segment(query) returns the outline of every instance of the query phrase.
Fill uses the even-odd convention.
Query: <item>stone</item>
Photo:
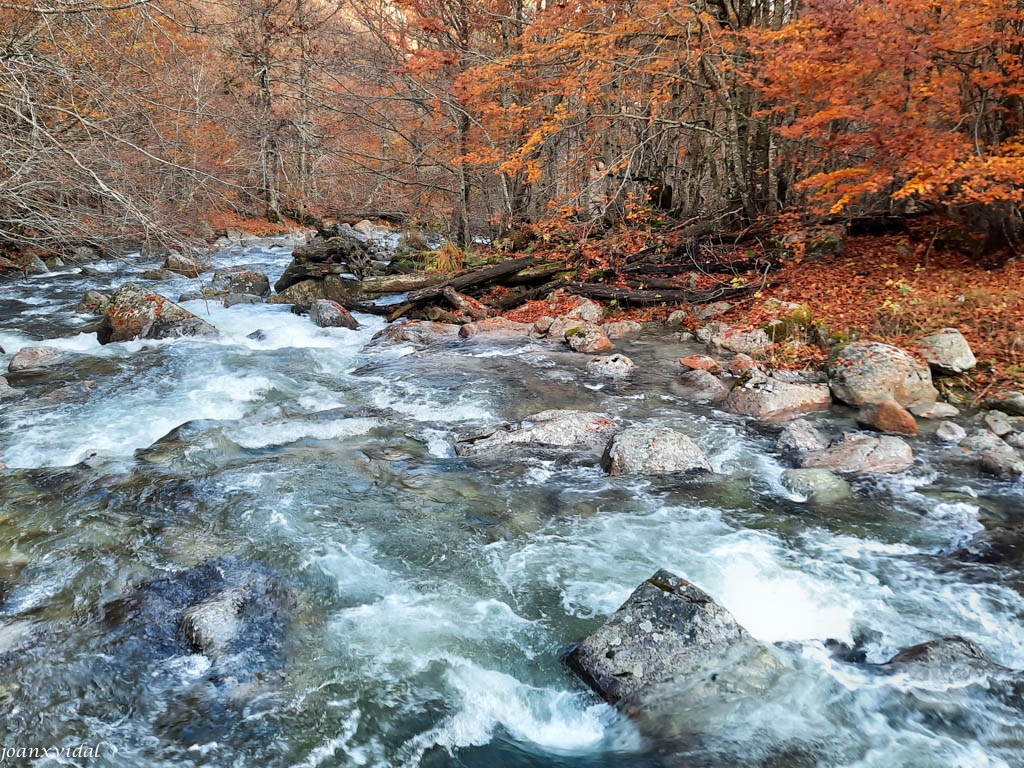
[[[693,370],[703,370],[715,374],[719,372],[719,364],[717,360],[705,355],[693,355],[679,359],[679,363],[688,369]]]
[[[49,273],[49,269],[40,257],[34,254],[30,254],[24,258],[21,269],[27,275],[39,275]]]
[[[616,434],[609,443],[602,459],[602,467],[611,475],[659,475],[692,472],[712,472],[712,467],[702,450],[686,435],[675,430],[645,426],[631,426]]]
[[[8,365],[8,371],[13,373],[26,370],[37,369],[55,366],[67,361],[76,356],[64,350],[49,346],[24,347],[13,356]]]
[[[290,304],[306,312],[316,299],[326,299],[339,302],[343,304],[358,299],[359,291],[359,282],[333,275],[329,275],[321,279],[310,279],[289,283],[287,287],[278,289],[278,293],[270,298],[269,302],[273,304]]]
[[[939,402],[914,405],[909,410],[914,416],[921,419],[949,419],[958,416],[960,412],[958,408],[950,403]]]
[[[377,234],[377,229],[371,221],[364,219],[351,226],[355,231],[367,236],[372,236]]]
[[[728,302],[722,301],[712,303],[700,306],[693,312],[698,320],[705,322],[721,316],[729,311],[733,305]]]
[[[151,269],[142,271],[139,275],[140,279],[156,281],[164,281],[176,277],[176,273],[165,269]]]
[[[84,295],[81,301],[76,307],[75,311],[81,314],[100,315],[104,314],[108,305],[110,300],[109,296],[93,290],[88,290]]]
[[[263,298],[257,295],[242,293],[228,293],[223,300],[223,306],[227,308],[239,305],[243,305],[260,304],[264,303]]]
[[[935,402],[938,394],[933,385],[929,369],[904,351],[892,346],[875,342],[855,342],[843,346],[833,353],[829,362],[828,371],[831,390],[835,398],[852,406],[859,406],[891,399],[906,407]]]
[[[1015,453],[1013,447],[991,432],[979,429],[972,432],[959,443],[969,454],[975,454],[978,458],[986,454],[1011,456]]]
[[[823,451],[807,453],[800,462],[801,468],[811,468],[820,467],[829,468],[840,474],[882,474],[903,472],[913,465],[914,457],[911,447],[900,438],[893,436],[874,437],[869,435],[849,433]]]
[[[318,239],[306,245],[293,248],[292,259],[274,286],[279,295],[285,293],[286,289],[308,280],[320,281],[348,274],[363,275],[372,260],[372,248],[367,237],[347,226],[337,228],[337,236],[326,240]],[[328,298],[338,300],[333,295],[319,295],[314,298]]]
[[[828,408],[831,403],[831,397],[828,387],[824,385],[814,385],[792,384],[780,381],[771,377],[759,376],[750,376],[745,380],[740,378],[729,391],[723,406],[726,411],[739,415],[751,416],[764,421],[777,420],[800,414]]]
[[[617,431],[617,426],[605,413],[571,410],[547,410],[516,423],[501,425],[489,432],[460,440],[455,444],[456,453],[460,456],[470,457],[515,447],[535,446],[570,447],[594,451],[603,451],[613,433]]]
[[[195,277],[204,272],[208,271],[212,268],[207,264],[198,260],[187,257],[172,249],[162,265],[162,269],[186,276]]]
[[[1024,393],[1018,392],[1005,392],[988,397],[984,402],[985,407],[992,409],[997,409],[1014,416],[1024,416]]]
[[[670,313],[666,321],[666,325],[669,327],[676,328],[683,326],[686,322],[688,314],[685,310],[676,310]]]
[[[945,328],[921,339],[918,344],[922,355],[935,373],[950,375],[955,375],[968,371],[976,366],[977,361],[965,337],[956,328]]]
[[[566,313],[565,317],[581,319],[589,323],[598,324],[603,319],[604,311],[600,305],[590,299],[582,298],[576,307]]]
[[[1004,438],[1007,444],[1016,449],[1024,451],[1024,432],[1016,432]]]
[[[602,324],[602,329],[610,340],[616,340],[638,336],[643,330],[643,325],[635,321],[616,321]]]
[[[636,368],[635,363],[629,358],[620,354],[608,356],[599,356],[591,358],[586,365],[586,372],[590,374],[605,377],[619,379],[628,377]]]
[[[614,348],[613,344],[603,331],[600,326],[592,323],[585,323],[567,330],[564,337],[570,348],[577,352],[589,354],[599,354],[607,352]]]
[[[667,571],[660,570],[638,587],[606,623],[580,642],[564,659],[568,667],[608,702],[623,709],[640,712],[654,710],[658,701],[673,698],[686,703],[688,710],[698,714],[705,705],[721,704],[721,700],[766,690],[782,663],[763,645],[753,639],[725,608],[696,586]]]
[[[717,351],[723,351],[735,353],[742,353],[755,357],[763,356],[767,350],[772,344],[772,340],[765,330],[759,328],[754,330],[744,331],[737,329],[728,329],[712,336],[707,343],[710,348]]]
[[[985,453],[979,463],[979,469],[983,472],[1007,480],[1015,480],[1024,475],[1024,461],[1015,453],[1007,454]]]
[[[1011,422],[1008,416],[1001,411],[994,410],[986,412],[983,418],[985,424],[990,431],[999,437],[1003,438],[1015,431],[1015,427]]]
[[[491,338],[516,338],[531,337],[534,332],[534,324],[514,321],[501,317],[479,319],[475,322],[462,325],[458,335],[466,339],[481,335]]]
[[[672,392],[687,400],[702,403],[716,403],[725,399],[729,393],[729,387],[717,377],[708,371],[700,370],[691,370],[679,376],[672,386]]]
[[[905,409],[894,400],[885,400],[878,403],[868,404],[861,407],[857,413],[855,418],[858,425],[888,434],[892,434],[913,436],[919,434],[919,426],[911,413]]]
[[[245,592],[240,588],[234,588],[225,591],[213,599],[188,609],[183,615],[181,623],[183,634],[195,651],[214,659],[219,659],[228,655],[232,647],[237,641],[242,628],[242,623],[239,614],[244,604]]]
[[[776,450],[782,455],[791,459],[798,459],[808,453],[823,451],[828,447],[828,441],[810,422],[804,419],[797,419],[787,424],[780,434],[775,445]]]
[[[313,302],[310,309],[310,316],[315,325],[322,328],[333,327],[340,327],[352,330],[358,329],[359,325],[346,308],[335,302],[321,299]]]
[[[163,296],[145,289],[133,283],[125,283],[114,292],[97,332],[98,341],[103,344],[140,338],[145,339],[163,339],[217,334],[217,329],[209,323]]]
[[[270,296],[271,290],[268,276],[263,273],[245,268],[238,268],[226,270],[218,270],[214,275],[210,286],[215,291],[229,294],[233,293],[246,294],[265,297]]]
[[[555,320],[555,318],[550,316],[544,315],[537,319],[534,324],[534,333],[539,336],[542,336],[548,334],[551,327]]]
[[[708,344],[713,337],[723,335],[726,331],[730,330],[730,326],[721,321],[712,321],[698,328],[695,335],[697,340],[702,343]]]
[[[460,325],[435,322],[421,321],[410,321],[398,324],[391,325],[374,335],[372,340],[378,340],[383,343],[410,343],[420,345],[427,345],[456,340],[460,330]]]
[[[811,503],[823,505],[836,503],[853,496],[852,488],[847,481],[841,478],[825,467],[818,468],[805,468],[787,469],[782,473],[781,482],[784,487],[791,492],[805,498]]]
[[[886,663],[874,668],[884,674],[905,676],[913,680],[927,681],[944,685],[957,684],[990,677],[1003,677],[1013,674],[1013,670],[998,665],[988,660],[978,645],[960,636],[953,636],[923,643],[901,650]]]
[[[562,342],[566,341],[566,333],[573,329],[583,327],[587,322],[578,318],[573,318],[566,316],[561,316],[554,319],[548,328],[546,333],[547,339],[556,342]]]
[[[735,376],[740,376],[746,372],[757,368],[757,363],[751,356],[742,353],[738,353],[729,361],[728,372]],[[786,383],[804,383],[797,381],[788,381],[775,373],[774,378],[779,381],[786,381]],[[786,375],[789,372],[781,372]]]
[[[960,425],[950,421],[942,421],[939,425],[935,432],[936,436],[940,441],[950,443],[958,443],[967,436],[966,430]]]
[[[18,390],[10,386],[6,378],[0,375],[0,400],[15,397],[20,394]]]

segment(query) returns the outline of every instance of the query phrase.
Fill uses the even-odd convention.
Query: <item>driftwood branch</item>
[[[573,282],[568,284],[569,291],[577,295],[589,298],[609,301],[614,300],[622,304],[634,306],[649,306],[679,304],[699,304],[744,297],[757,289],[756,285],[737,288],[723,286],[711,289],[695,290],[680,289],[660,290],[649,290],[615,287],[605,285]]]

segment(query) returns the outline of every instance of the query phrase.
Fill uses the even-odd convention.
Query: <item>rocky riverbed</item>
[[[934,380],[970,364],[951,332],[938,335],[934,361],[879,346],[851,345],[836,351],[829,375],[792,376],[756,362],[761,337],[706,323],[698,339],[675,327],[608,324],[594,304],[529,325],[485,318],[460,326],[423,322],[396,324],[311,295],[306,316],[264,300],[289,265],[294,239],[229,241],[197,263],[134,256],[0,283],[0,464],[0,743],[10,746],[102,744],[96,765],[751,766],[1013,766],[1024,760],[1018,670],[1024,669],[1021,426],[1012,396],[983,411],[937,402]]]

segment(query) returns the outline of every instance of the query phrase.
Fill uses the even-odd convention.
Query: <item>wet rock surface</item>
[[[808,453],[800,460],[801,467],[806,468],[822,467],[831,469],[837,473],[854,475],[879,473],[884,474],[903,472],[913,466],[914,458],[912,450],[908,444],[900,438],[891,436],[877,437],[861,434],[848,434],[822,451]]]
[[[712,468],[705,454],[689,436],[675,430],[640,425],[628,427],[617,433],[610,441],[602,459],[602,467],[611,475],[637,474],[644,475],[658,475],[694,472],[711,472]]]
[[[159,294],[147,290],[133,283],[125,283],[114,292],[97,332],[97,336],[101,344],[137,339],[162,339],[216,334],[217,330],[211,324]]]
[[[873,342],[857,342],[843,345],[829,360],[829,385],[835,398],[854,407],[892,399],[905,407],[935,402],[938,393],[933,386],[929,369],[904,351],[889,345]]]
[[[467,457],[490,453],[508,448],[532,446],[543,447],[577,448],[586,451],[603,450],[612,434],[617,430],[617,426],[606,413],[566,410],[547,410],[516,423],[502,425],[491,431],[460,440],[454,445],[458,455]]]

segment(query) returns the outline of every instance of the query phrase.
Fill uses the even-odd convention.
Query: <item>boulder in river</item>
[[[638,335],[643,331],[643,325],[635,321],[615,321],[602,324],[602,328],[609,339],[614,340],[624,339]]]
[[[287,288],[278,290],[277,294],[270,298],[270,303],[277,304],[290,304],[306,312],[315,300],[322,299],[332,300],[343,304],[356,298],[359,294],[359,282],[334,275],[328,275],[322,279],[311,279],[289,284]]]
[[[97,331],[98,341],[103,344],[140,338],[145,339],[160,339],[217,334],[217,329],[209,323],[163,296],[145,289],[133,283],[125,283],[114,292],[109,305]]]
[[[693,440],[683,433],[672,429],[643,426],[631,426],[614,435],[606,448],[602,461],[602,467],[611,475],[637,474],[642,475],[660,475],[693,472],[713,472],[706,456]]]
[[[456,453],[461,456],[470,457],[515,447],[535,446],[540,447],[571,447],[594,451],[603,450],[612,434],[617,431],[617,426],[608,415],[596,412],[569,410],[547,410],[516,423],[498,426],[494,430],[460,440],[455,445]]]
[[[290,287],[308,280],[321,280],[327,277],[348,274],[359,274],[365,269],[371,258],[371,250],[366,237],[347,227],[339,227],[335,237],[325,240],[319,238],[306,245],[294,247],[292,254],[292,260],[274,286],[279,295]],[[332,298],[329,296],[320,296],[317,298]]]
[[[996,664],[987,658],[977,644],[960,636],[952,636],[919,644],[901,650],[886,663],[874,666],[876,670],[885,674],[904,675],[914,680],[947,685],[983,680],[994,677],[1018,677],[1019,673]]]
[[[29,346],[21,349],[13,356],[8,365],[8,371],[13,373],[28,370],[51,367],[63,363],[76,356],[68,351],[49,346]]]
[[[912,466],[914,459],[912,450],[908,444],[898,437],[892,436],[875,437],[870,435],[849,433],[823,451],[808,453],[800,460],[801,467],[807,468],[820,467],[829,468],[838,473],[851,475],[897,473],[904,471]]]
[[[269,280],[266,274],[243,267],[233,269],[219,270],[214,274],[211,285],[212,289],[218,292],[227,294],[236,293],[253,295],[263,297],[269,296],[271,291]]]
[[[1024,393],[1020,392],[1004,392],[986,398],[984,405],[988,408],[997,409],[1011,415],[1024,416]]]
[[[257,295],[242,293],[228,293],[223,300],[223,306],[227,308],[242,305],[263,304],[263,298]]]
[[[631,712],[656,717],[659,709],[675,710],[677,719],[680,708],[699,713],[702,706],[718,704],[723,700],[766,692],[782,665],[772,651],[749,635],[724,608],[696,586],[667,571],[660,570],[639,586],[606,623],[578,644],[566,657],[566,664],[609,703]]]
[[[94,290],[88,290],[84,295],[81,301],[76,307],[75,311],[81,314],[103,315],[110,301],[109,296]]]
[[[933,371],[939,374],[954,375],[965,372],[975,367],[977,363],[976,359],[966,339],[959,330],[952,328],[946,328],[922,338],[918,343],[922,355],[929,364]]]
[[[716,359],[706,355],[692,355],[679,359],[680,365],[690,370],[704,370],[716,375],[720,368],[719,363]]]
[[[936,436],[940,441],[948,443],[958,443],[966,437],[967,433],[965,429],[957,423],[949,421],[942,421],[939,425],[935,432]]]
[[[688,401],[702,403],[716,403],[725,399],[729,393],[729,389],[723,381],[708,371],[696,369],[680,375],[671,386],[673,393]]]
[[[566,331],[564,335],[567,343],[574,351],[589,354],[600,354],[610,351],[614,346],[600,326],[592,323],[584,323]]]
[[[797,419],[787,424],[780,434],[776,442],[776,450],[786,458],[799,461],[802,456],[809,453],[823,451],[828,447],[828,441],[812,423],[804,419]]]
[[[885,400],[878,403],[872,403],[862,406],[856,415],[856,420],[859,425],[885,433],[911,436],[919,434],[919,427],[913,415],[894,400]]]
[[[593,375],[617,379],[627,378],[636,368],[635,363],[629,358],[620,354],[606,356],[597,356],[590,359],[586,366],[586,372]]]
[[[726,397],[723,408],[731,413],[755,417],[765,421],[772,421],[827,408],[831,403],[831,395],[827,386],[820,385],[793,384],[751,372],[738,379]]]
[[[358,329],[359,325],[346,308],[335,302],[321,299],[313,302],[310,309],[310,317],[318,327],[340,327],[352,330]]]
[[[139,274],[139,278],[144,280],[163,281],[173,279],[177,274],[167,269],[149,269],[143,271]]]
[[[373,336],[373,340],[383,343],[408,343],[420,345],[428,345],[455,340],[459,337],[460,326],[456,324],[422,321],[409,321],[390,325]]]
[[[991,410],[984,414],[983,420],[987,428],[997,436],[1003,438],[1012,433],[1022,425],[1019,419],[1012,421],[1003,411]]]
[[[949,403],[941,402],[936,402],[912,406],[909,410],[916,418],[923,419],[947,419],[954,418],[959,415],[960,411],[957,407]]]
[[[462,325],[459,331],[459,336],[463,338],[470,338],[478,336],[483,336],[493,339],[511,339],[529,337],[533,335],[534,324],[517,322],[501,317],[479,319],[480,320]]]
[[[938,394],[933,385],[929,369],[906,352],[893,346],[875,342],[855,342],[840,347],[831,357],[828,368],[831,391],[835,398],[852,406],[859,406],[891,399],[905,407],[935,402]]]
[[[6,378],[0,375],[0,400],[17,396],[20,391],[10,386]]]
[[[185,256],[178,251],[172,250],[166,258],[162,266],[162,269],[185,276],[194,277],[211,269],[209,265],[202,261]]]

